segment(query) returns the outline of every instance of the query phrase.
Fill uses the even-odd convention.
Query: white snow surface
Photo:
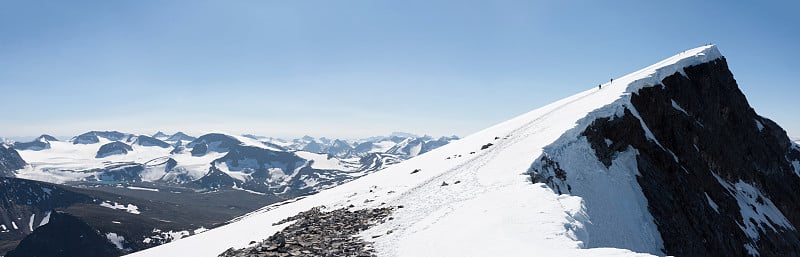
[[[100,206],[113,209],[125,210],[127,212],[133,214],[138,214],[142,213],[138,210],[138,206],[131,204],[120,204],[116,202],[110,203],[112,202],[105,201],[100,204]]]
[[[35,214],[32,214],[30,218],[29,219],[29,231],[33,231],[34,230],[34,226]]]
[[[51,211],[47,211],[45,214],[45,215],[41,221],[38,227],[40,227],[45,225],[50,222],[49,221],[51,213]]]
[[[630,149],[615,160],[610,173],[617,171],[617,175],[601,176],[597,186],[593,188],[594,177],[585,177],[579,189],[581,196],[557,194],[542,184],[531,184],[526,173],[545,147],[553,145],[568,131],[596,118],[613,116],[626,105],[631,94],[644,87],[657,84],[665,77],[681,71],[683,67],[711,61],[721,56],[715,46],[704,46],[686,51],[646,68],[605,84],[602,89],[591,89],[524,114],[427,153],[342,185],[296,201],[266,207],[230,224],[164,245],[135,253],[129,256],[216,256],[230,247],[243,248],[250,242],[263,240],[286,226],[272,224],[285,218],[321,205],[329,209],[341,208],[352,204],[359,208],[374,208],[385,202],[388,206],[404,205],[393,213],[394,219],[362,233],[365,240],[374,242],[378,256],[612,256],[652,256],[646,253],[639,253],[619,247],[636,247],[626,239],[643,244],[638,248],[649,251],[661,243],[646,207],[646,202],[635,180],[636,171],[623,159],[632,157],[636,150]],[[602,203],[599,191],[616,188],[614,195],[631,194],[616,202]],[[606,229],[615,227],[638,233],[615,238],[619,233],[608,235]],[[619,208],[618,212],[631,211],[625,218],[636,218],[632,221],[610,216]],[[595,159],[585,161],[587,165],[597,165]],[[487,143],[494,144],[487,149],[479,150]],[[446,158],[462,154],[461,158]],[[446,180],[450,186],[440,186]],[[416,169],[422,170],[414,174],[409,173]]]
[[[134,190],[148,191],[157,192],[159,191],[159,189],[151,188],[140,187],[130,186],[126,187],[126,188]]]
[[[72,181],[80,181],[91,175],[98,175],[100,172],[74,172],[78,171],[88,171],[94,169],[100,169],[115,163],[127,163],[132,162],[154,164],[165,161],[167,157],[175,159],[178,164],[173,170],[185,171],[192,179],[198,179],[207,173],[211,162],[223,156],[225,153],[210,152],[200,157],[193,156],[187,151],[181,154],[170,154],[171,148],[164,148],[151,146],[131,145],[134,151],[130,151],[125,155],[113,155],[102,158],[94,158],[99,148],[103,145],[112,141],[100,137],[100,142],[95,144],[75,144],[65,141],[57,141],[51,142],[51,148],[39,151],[22,150],[18,151],[22,158],[29,163],[25,168],[16,171],[18,177],[28,179],[60,184]],[[163,178],[166,173],[163,165],[146,168],[142,173],[142,180],[147,181],[153,181]]]
[[[303,151],[297,151],[293,153],[302,158],[313,162],[311,165],[312,168],[322,170],[331,170],[352,171],[358,168],[358,159],[348,160],[343,160],[336,158],[327,158],[330,157],[326,154],[314,153]]]
[[[124,237],[116,234],[116,233],[111,232],[106,234],[106,238],[119,249],[122,250],[124,250],[124,241],[125,241]]]

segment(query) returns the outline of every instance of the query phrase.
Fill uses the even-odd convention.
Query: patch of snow
[[[800,175],[800,161],[796,160],[791,162],[793,167],[794,167],[795,172],[799,177]]]
[[[110,202],[106,201],[99,205],[107,208],[124,210],[129,213],[134,214],[140,214],[140,211],[138,210],[138,206],[131,204],[123,205],[125,204],[119,204],[116,202],[113,203],[113,206]]]
[[[12,226],[14,230],[18,230],[19,229],[17,225],[13,220],[12,222]]]
[[[111,221],[111,223],[116,224],[121,224],[121,222],[117,221]]]
[[[233,189],[242,191],[247,192],[253,194],[262,195],[266,195],[266,193],[259,192],[251,190],[240,188],[238,186],[234,184],[232,188]]]
[[[49,223],[50,215],[51,215],[51,211],[47,211],[46,213],[45,211],[45,215],[40,222],[39,227],[43,226]]]
[[[126,187],[129,189],[135,190],[150,191],[155,192],[159,192],[159,189],[149,188],[139,187],[131,186]]]
[[[760,256],[760,254],[757,249],[756,247],[751,244],[745,244],[744,246],[748,253],[748,255],[753,256]]]
[[[154,235],[143,240],[144,243],[148,243],[154,240],[164,241],[168,242],[172,242],[181,239],[190,235],[190,231],[162,231],[159,229],[153,229]]]
[[[293,153],[302,158],[313,162],[311,165],[312,168],[320,170],[329,170],[352,171],[358,167],[353,167],[347,163],[337,158],[328,158],[328,155],[326,154],[313,153],[304,151],[297,151]]]
[[[280,151],[282,150],[272,147],[271,147],[256,139],[255,139],[248,137],[231,134],[228,134],[222,133],[236,139],[243,143],[240,145],[256,147],[270,150],[275,151]]]
[[[8,231],[7,227],[3,224],[0,224],[0,228],[1,228],[3,232],[7,232]]]
[[[117,235],[116,233],[111,232],[106,234],[106,238],[119,249],[121,250],[125,250],[124,247],[124,237],[122,236]]]
[[[719,214],[720,213],[718,209],[719,207],[709,196],[707,193],[704,193],[707,199],[708,204]]]
[[[284,173],[283,169],[277,168],[269,168],[268,171],[270,178],[271,181],[283,181],[283,180],[288,178],[288,176]]]
[[[320,183],[319,182],[316,178],[310,177],[306,177],[308,178],[303,178],[302,180],[305,185],[306,186],[302,188],[312,187]]]
[[[151,167],[146,167],[140,174],[142,181],[149,182],[151,182],[156,181],[160,179],[167,173],[164,166],[155,166]]]
[[[209,230],[203,227],[201,227],[199,228],[194,230],[193,233],[196,234],[202,233],[206,231],[207,231]]]
[[[232,178],[237,180],[243,182],[249,181],[251,178],[250,174],[243,172],[239,172],[242,171],[241,165],[237,168],[231,169],[231,167],[229,167],[228,162],[216,162],[215,167],[222,172],[227,174],[228,175]],[[244,163],[248,160],[243,160]]]
[[[32,214],[29,220],[29,231],[33,231],[34,229],[33,225],[35,218],[35,214]]]
[[[764,127],[764,126],[759,120],[755,119],[754,120],[755,124],[759,131],[763,131]]]
[[[793,226],[769,198],[763,195],[760,190],[749,184],[740,180],[734,184],[726,181],[717,175],[712,173],[719,183],[728,190],[729,193],[736,198],[744,224],[739,224],[742,230],[753,240],[758,240],[760,231],[766,232],[767,227],[773,231],[778,232],[775,226],[779,226],[783,229],[787,229],[796,230]]]
[[[682,112],[688,116],[689,115],[687,111],[680,106],[673,100],[671,100],[672,107],[677,110]]]

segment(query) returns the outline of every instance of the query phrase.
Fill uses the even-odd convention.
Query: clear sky
[[[90,130],[117,130],[136,133],[224,131],[286,137],[308,134],[316,136],[357,137],[400,131],[436,135],[466,135],[648,65],[682,51],[708,43],[716,43],[727,58],[741,88],[757,112],[780,123],[791,135],[800,136],[800,84],[797,80],[800,70],[800,1],[481,1],[381,0],[313,1],[151,1],[71,1],[1,0],[0,9],[0,136],[74,135]]]

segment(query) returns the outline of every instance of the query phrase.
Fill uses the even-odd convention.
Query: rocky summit
[[[261,257],[310,256],[339,256],[370,257],[375,256],[370,244],[355,236],[360,232],[365,230],[377,224],[385,222],[395,208],[386,208],[364,209],[353,211],[343,208],[327,212],[321,207],[316,207],[283,220],[273,225],[278,225],[290,222],[294,222],[283,230],[276,233],[260,243],[251,242],[252,247],[236,250],[232,248],[219,255],[221,257]]]

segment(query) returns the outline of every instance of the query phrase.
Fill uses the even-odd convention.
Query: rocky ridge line
[[[250,242],[252,246],[238,250],[230,248],[218,256],[223,257],[276,257],[299,256],[341,256],[364,257],[374,257],[375,255],[370,243],[356,236],[360,232],[387,220],[395,207],[357,210],[353,211],[343,208],[328,212],[322,211],[323,207],[315,207],[308,211],[303,212],[274,224],[278,225],[290,222],[295,222],[260,243]]]

